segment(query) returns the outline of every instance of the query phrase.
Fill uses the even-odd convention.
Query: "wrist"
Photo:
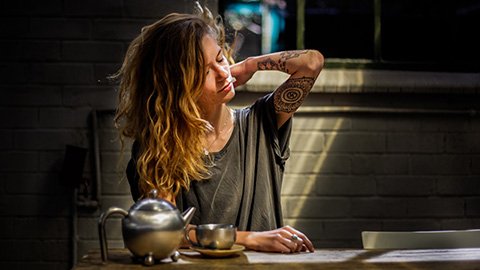
[[[245,69],[246,69],[248,73],[254,74],[257,70],[258,72],[258,66],[257,64],[258,60],[257,58],[259,57],[254,57],[250,56],[245,59]]]
[[[236,236],[236,243],[244,246],[247,247],[249,246],[248,240],[250,235],[252,234],[252,232],[246,231],[237,231]]]

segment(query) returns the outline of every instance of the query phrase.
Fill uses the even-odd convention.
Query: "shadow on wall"
[[[437,111],[431,114],[420,111],[407,113],[402,110],[385,114],[373,113],[328,114],[324,113],[298,113],[295,118],[291,144],[292,154],[287,166],[282,195],[286,223],[298,228],[307,233],[318,247],[361,247],[361,232],[365,230],[417,230],[470,229],[480,227],[478,220],[480,213],[478,206],[480,192],[479,171],[473,164],[478,161],[480,146],[478,141],[479,119],[461,114],[450,114]]]

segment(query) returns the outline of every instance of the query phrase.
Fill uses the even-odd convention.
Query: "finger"
[[[308,250],[308,251],[313,252],[314,252],[315,249],[312,242],[304,235],[302,236],[299,235],[300,238],[302,238],[304,244]]]
[[[239,65],[238,64],[234,64],[234,65],[229,66],[230,70],[232,76],[237,76],[241,74],[241,69]]]
[[[315,248],[312,242],[307,238],[305,238],[304,241],[305,244],[308,250],[308,251],[313,252],[315,251]]]
[[[275,251],[283,253],[291,253],[292,251],[290,246],[289,248],[289,243],[287,243],[281,240],[280,240],[276,243],[274,252]],[[284,239],[283,237],[282,239]]]
[[[290,233],[288,239],[294,243],[295,245],[295,249],[291,251],[295,252],[298,252],[302,246],[303,244],[303,240],[295,234]]]
[[[290,226],[286,226],[280,229],[280,234],[292,244],[287,245],[291,248],[291,252],[300,252],[301,249],[303,245],[303,240],[296,234],[291,232],[294,232],[293,228],[289,227]]]
[[[314,252],[314,248],[313,244],[308,238],[306,235],[290,226],[285,226],[285,229],[289,231],[290,233],[295,234],[302,239],[303,242],[306,246],[309,252]]]
[[[278,240],[281,244],[287,248],[289,253],[294,252],[295,252],[297,248],[297,244],[296,242],[291,240],[291,236],[283,237],[285,236],[279,235]]]
[[[304,244],[302,243],[295,242],[295,248],[292,252],[296,253],[301,252],[302,248]]]
[[[302,239],[297,235],[295,234],[291,234],[290,239],[291,241],[295,243],[295,250],[292,251],[294,252],[300,252],[304,243]]]
[[[312,242],[305,236],[306,237],[302,238],[303,242],[303,244],[306,248],[305,251],[314,252],[315,249]]]
[[[297,247],[296,252],[301,252],[303,248],[305,245],[303,241],[303,239],[301,242],[297,242]]]

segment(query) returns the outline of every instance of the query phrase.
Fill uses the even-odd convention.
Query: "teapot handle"
[[[99,236],[101,253],[102,263],[106,263],[108,259],[108,249],[106,236],[105,227],[106,219],[112,215],[115,214],[119,214],[124,216],[122,217],[126,217],[128,214],[128,212],[120,208],[116,207],[111,207],[99,217],[98,224]]]

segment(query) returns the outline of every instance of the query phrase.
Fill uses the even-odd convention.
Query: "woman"
[[[280,201],[280,192],[285,162],[289,155],[289,141],[292,115],[297,110],[312,87],[323,65],[323,57],[319,52],[312,50],[283,52],[249,58],[233,65],[229,64],[230,55],[224,40],[223,28],[218,20],[214,20],[209,11],[205,8],[199,15],[171,14],[143,29],[141,33],[130,45],[121,69],[117,75],[120,80],[119,105],[115,120],[120,127],[123,136],[133,138],[132,157],[127,168],[127,173],[134,201],[154,188],[159,190],[160,196],[176,205],[181,211],[192,205],[197,208],[191,224],[220,223],[235,224],[238,228],[237,243],[257,251],[284,252],[314,251],[312,243],[303,233],[289,226],[283,226]],[[273,92],[258,100],[247,108],[233,110],[226,105],[235,95],[234,87],[244,84],[259,70],[276,70],[288,73],[290,77]]]

